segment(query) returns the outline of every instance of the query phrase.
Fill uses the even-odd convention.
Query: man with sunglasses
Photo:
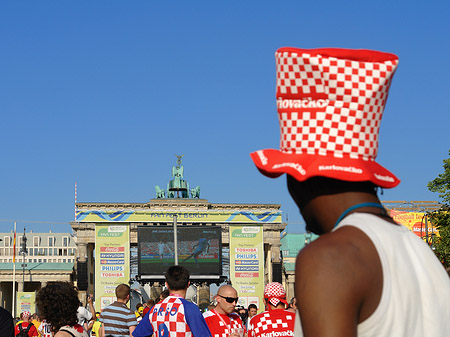
[[[231,285],[224,285],[219,288],[215,298],[217,303],[215,309],[205,312],[203,315],[210,330],[212,337],[243,337],[245,330],[241,318],[235,311],[235,306],[237,305],[238,299],[237,291]]]

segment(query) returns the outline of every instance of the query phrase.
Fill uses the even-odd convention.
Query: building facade
[[[51,281],[62,281],[73,282],[74,278],[74,264],[77,253],[75,238],[68,233],[35,233],[30,230],[29,232],[16,234],[15,262],[15,276],[14,273],[14,235],[13,231],[6,233],[0,233],[0,300],[2,306],[12,311],[12,305],[13,279],[15,279],[15,290],[19,292],[35,292]],[[21,249],[24,241],[24,235],[26,238],[26,245],[27,253],[23,254]]]

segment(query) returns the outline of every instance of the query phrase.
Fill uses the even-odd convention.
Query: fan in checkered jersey
[[[298,53],[284,52],[277,52],[276,56],[277,64],[277,97],[284,99],[295,99],[328,100],[328,104],[325,109],[311,108],[288,108],[278,107],[281,132],[280,148],[283,152],[299,154],[303,153],[324,155],[331,154],[336,157],[348,156],[352,158],[361,158],[367,160],[374,160],[377,154],[378,144],[378,134],[383,110],[387,97],[391,79],[398,63],[397,60],[376,63],[347,60],[328,57],[303,55],[299,57]]]
[[[296,316],[294,315],[288,315],[284,318],[286,321],[284,321],[280,318],[272,319],[270,315],[270,312],[265,312],[261,315],[263,315],[257,323],[256,326],[253,326],[249,329],[254,330],[254,331],[256,335],[263,333],[268,330],[274,331],[281,330],[285,330],[290,327],[287,321],[294,320],[292,319]]]
[[[183,336],[187,337],[192,336],[189,326],[186,324],[185,319],[184,307],[181,302],[177,301],[176,297],[168,299],[167,303],[160,304],[163,309],[164,315],[155,315],[156,319],[153,323],[153,327],[154,331],[158,331],[158,337],[169,337],[170,335]],[[166,307],[170,305],[170,310],[169,314],[166,314]],[[175,312],[175,315],[171,315],[170,312]],[[162,329],[164,325],[166,328]]]
[[[242,326],[240,325],[238,320],[232,320],[234,319],[230,320],[231,329],[230,330],[230,326],[221,321],[218,322],[221,327],[225,326],[225,328],[222,334],[213,334],[213,337],[229,337],[230,333],[231,335],[231,330],[236,329],[242,328]]]

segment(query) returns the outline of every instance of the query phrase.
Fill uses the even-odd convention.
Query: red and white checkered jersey
[[[211,333],[212,337],[229,337],[232,329],[244,328],[242,321],[239,315],[235,313],[232,313],[228,315],[218,313],[214,311],[206,311],[203,315]]]
[[[266,311],[253,317],[250,321],[249,328],[248,337],[290,337],[294,336],[294,331],[295,313],[282,309],[272,309],[274,310]]]
[[[133,332],[133,337],[147,337],[152,335],[156,337],[210,337],[211,335],[204,319],[198,307],[194,304],[181,297],[171,295],[151,308],[151,309],[144,317]]]

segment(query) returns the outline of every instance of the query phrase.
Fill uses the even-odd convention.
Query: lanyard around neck
[[[212,311],[215,315],[217,315],[222,322],[231,329],[231,318],[230,321],[229,325],[227,322],[226,324],[226,322],[220,314],[214,309],[210,311]]]
[[[336,222],[334,226],[335,227],[341,222],[343,218],[349,214],[353,210],[365,207],[372,207],[379,208],[383,210],[385,210],[385,209],[381,204],[377,203],[367,202],[369,203],[362,203],[354,205],[346,209],[340,216]]]

